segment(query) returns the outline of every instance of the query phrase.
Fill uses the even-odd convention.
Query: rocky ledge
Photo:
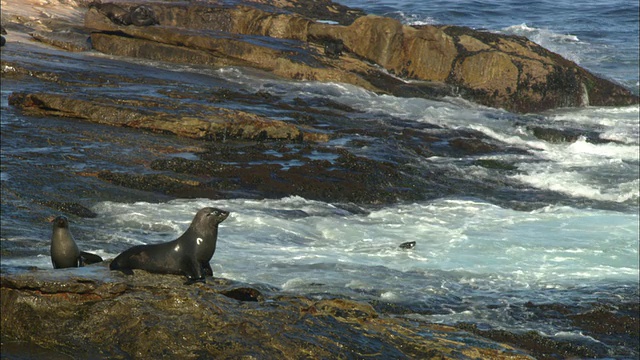
[[[287,8],[242,1],[231,6],[226,2],[185,3],[145,2],[147,26],[136,26],[120,19],[139,10],[141,6],[135,2],[125,2],[93,4],[85,16],[85,27],[90,30],[93,48],[105,53],[184,63],[224,66],[230,65],[256,67],[290,79],[346,82],[378,92],[404,96],[430,97],[456,94],[482,104],[518,112],[534,112],[560,107],[622,105],[637,103],[639,98],[622,87],[593,75],[572,62],[522,37],[503,35],[454,26],[407,26],[394,19],[361,14],[325,0],[314,12],[298,13],[309,1],[300,0],[291,2]],[[326,19],[337,19],[328,24]]]
[[[2,274],[0,278],[2,307],[2,328],[3,356],[5,345],[13,349],[24,343],[35,344],[51,354],[72,354],[79,358],[171,358],[192,359],[205,358],[228,359],[374,358],[420,358],[463,359],[482,358],[505,359],[531,359],[526,354],[507,345],[498,344],[452,327],[407,320],[382,314],[366,303],[334,298],[314,298],[289,295],[264,286],[252,286],[223,279],[208,279],[206,284],[183,285],[184,280],[181,276],[157,275],[137,270],[132,277],[109,271],[104,263],[89,267],[52,271],[20,270]]]
[[[283,78],[349,83],[375,92],[414,97],[436,98],[448,95],[459,96],[487,106],[502,108],[516,112],[537,112],[559,107],[600,106],[621,106],[639,103],[638,96],[623,87],[594,75],[576,64],[522,37],[494,33],[456,26],[407,26],[394,19],[370,15],[327,1],[296,0],[279,2],[250,1],[156,2],[117,1],[82,2],[73,9],[74,15],[67,19],[59,16],[45,21],[34,21],[18,16],[2,18],[11,30],[30,25],[32,38],[72,51],[81,51],[90,48],[108,54],[207,66],[244,66],[268,71]]]

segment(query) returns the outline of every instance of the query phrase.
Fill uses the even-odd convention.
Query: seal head
[[[217,243],[218,225],[228,217],[229,212],[216,208],[208,207],[200,210],[194,218],[189,228],[183,236],[190,236],[196,238],[196,259],[201,266],[205,275],[213,276],[213,272],[211,267],[210,262],[215,252]]]

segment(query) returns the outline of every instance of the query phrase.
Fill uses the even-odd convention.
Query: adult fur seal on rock
[[[69,229],[69,224],[68,219],[64,216],[58,216],[53,221],[53,232],[51,242],[50,253],[54,269],[62,268],[79,267],[103,261],[101,257],[91,253],[80,251]]]
[[[229,212],[210,207],[206,207],[198,211],[188,229],[178,238],[169,242],[157,244],[135,246],[124,251],[113,260],[110,265],[110,270],[119,270],[127,274],[133,274],[132,269],[140,269],[155,273],[186,275],[187,279],[186,285],[197,281],[204,282],[205,275],[212,275],[212,270],[209,263],[215,251],[217,241],[218,225],[228,217]]]

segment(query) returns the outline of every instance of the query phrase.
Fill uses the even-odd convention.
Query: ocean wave
[[[558,53],[564,57],[578,64],[582,63],[584,52],[589,44],[580,40],[576,35],[556,33],[551,29],[531,27],[524,23],[510,26],[497,31],[499,33],[523,36],[543,47],[551,51]]]
[[[436,19],[430,16],[423,15],[412,13],[408,13],[401,11],[390,12],[384,15],[397,19],[402,23],[406,25],[416,26],[425,25],[433,25],[437,23]]]

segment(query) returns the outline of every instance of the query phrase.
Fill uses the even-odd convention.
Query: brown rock
[[[459,96],[488,106],[499,107],[518,112],[536,112],[564,106],[618,106],[638,104],[638,96],[610,81],[597,77],[575,64],[522,37],[496,34],[454,26],[408,26],[392,19],[376,16],[364,16],[361,11],[347,8],[327,0],[255,1],[233,4],[214,2],[148,2],[144,5],[151,9],[159,25],[146,26],[120,25],[111,21],[100,8],[116,6],[125,13],[140,5],[134,1],[116,1],[115,5],[94,3],[85,12],[86,1],[77,2],[80,6],[72,7],[66,2],[52,3],[46,11],[56,14],[55,19],[37,21],[39,4],[26,4],[29,9],[19,10],[8,5],[9,12],[28,13],[28,17],[8,14],[12,22],[33,28],[34,37],[51,44],[73,50],[83,50],[81,34],[90,29],[93,45],[96,50],[110,54],[213,66],[248,66],[272,72],[278,76],[299,80],[331,81],[349,83],[376,92],[405,96],[435,98],[446,96]],[[81,33],[78,39],[59,38],[65,27]],[[78,29],[77,19],[84,14],[86,28]],[[387,71],[400,78],[424,81],[407,83],[388,75]],[[316,21],[329,19],[341,24],[334,25]],[[339,46],[337,51],[323,51],[329,46]]]
[[[152,27],[118,26],[94,9],[88,11],[85,23],[88,28],[109,34],[94,33],[92,37],[96,50],[114,54],[220,66],[229,65],[252,66],[291,79],[346,82],[378,92],[386,92],[401,96],[419,96],[430,97],[457,94],[483,104],[520,112],[539,111],[557,107],[595,105],[626,105],[638,102],[638,98],[622,87],[594,76],[575,64],[521,37],[493,34],[455,26],[407,26],[394,19],[371,15],[358,17],[349,25],[331,25],[266,6],[254,7],[249,4],[224,7],[209,3],[196,5],[151,3],[162,26]],[[397,76],[441,84],[402,84],[361,59],[375,63]],[[275,4],[288,9],[303,9],[305,0],[293,0]],[[326,44],[341,44],[340,52],[323,54],[320,46],[326,49]],[[324,4],[324,8],[349,13],[347,9]],[[246,36],[228,37],[228,32]],[[194,32],[193,29],[216,32]],[[258,41],[252,35],[265,37]],[[441,87],[445,82],[453,88]],[[123,39],[118,33],[127,34]],[[291,40],[300,41],[292,45]]]
[[[177,117],[173,114],[145,109],[142,102],[130,101],[117,101],[106,98],[94,99],[81,99],[64,95],[40,93],[34,94],[12,93],[9,100],[11,105],[19,107],[29,114],[41,116],[47,115],[80,118],[98,123],[172,133],[180,136],[205,139],[212,138],[270,139],[302,139],[304,135],[293,125],[280,121],[270,119],[246,112],[213,107],[202,107],[199,116],[185,116]]]
[[[496,97],[506,98],[511,92],[509,89],[517,90],[519,73],[518,69],[507,54],[495,51],[486,51],[470,56],[464,59],[454,74],[456,80],[465,86],[471,88],[492,94]]]
[[[258,289],[224,279],[207,279],[207,283],[185,286],[180,276],[158,275],[136,270],[133,276],[112,272],[104,264],[69,270],[43,270],[0,274],[3,355],[7,355],[4,343],[19,342],[27,348],[37,346],[49,350],[49,356],[70,353],[83,358],[208,358],[227,359],[248,357],[255,358],[358,358],[372,356],[378,358],[460,358],[531,359],[527,355],[505,345],[490,342],[449,327],[388,317],[375,312],[371,306],[356,301],[337,299],[314,300],[296,296],[284,296],[269,288]]]

